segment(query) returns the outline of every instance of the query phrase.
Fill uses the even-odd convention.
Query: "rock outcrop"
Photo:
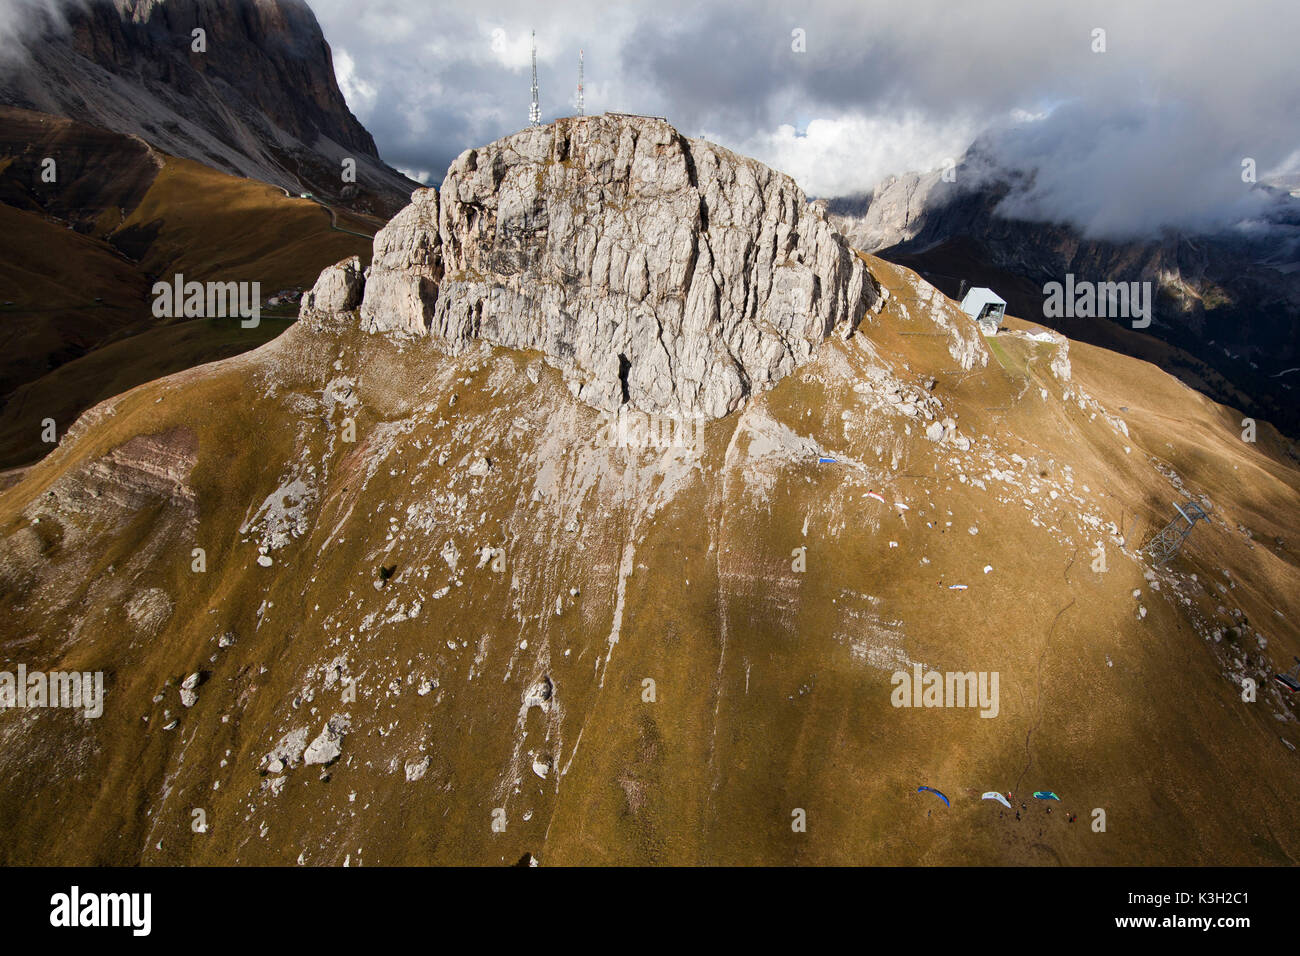
[[[313,287],[303,297],[300,308],[304,310],[331,313],[347,312],[359,307],[364,287],[364,275],[359,257],[353,256],[323,270]]]
[[[861,260],[791,178],[704,141],[687,139],[661,119],[617,115],[571,118],[516,134],[460,156],[449,169],[440,194],[425,188],[377,235],[359,314],[366,330],[429,336],[454,353],[479,339],[507,347],[537,350],[562,371],[578,399],[611,411],[625,404],[645,412],[680,417],[721,417],[797,368],[837,326],[849,333],[880,294]]]

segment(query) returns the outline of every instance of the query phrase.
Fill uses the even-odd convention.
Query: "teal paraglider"
[[[1052,791],[1035,791],[1033,794],[1034,798],[1042,800],[1055,800],[1060,802],[1060,798]]]

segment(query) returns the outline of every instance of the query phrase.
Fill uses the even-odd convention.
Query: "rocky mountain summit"
[[[593,407],[612,411],[625,404],[650,414],[720,418],[797,368],[838,325],[845,334],[880,300],[879,290],[850,246],[789,177],[709,143],[684,137],[663,120],[614,114],[561,120],[464,153],[449,168],[441,194],[425,188],[375,237],[373,262],[362,279],[356,260],[328,268],[303,306],[304,314],[359,309],[366,330],[430,337],[456,354],[475,340],[539,352],[564,374],[572,394]]]

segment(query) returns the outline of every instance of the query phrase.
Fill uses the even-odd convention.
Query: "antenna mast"
[[[578,76],[577,99],[577,106],[578,116],[585,116],[583,76],[583,67],[584,51],[580,48]]]
[[[532,59],[531,92],[530,122],[532,126],[540,126],[540,110],[538,94],[535,31],[532,31]]]

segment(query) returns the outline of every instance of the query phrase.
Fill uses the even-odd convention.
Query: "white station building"
[[[964,297],[960,306],[963,312],[975,319],[984,335],[995,335],[998,331],[1005,313],[1006,301],[987,287],[977,287],[969,290]]]

